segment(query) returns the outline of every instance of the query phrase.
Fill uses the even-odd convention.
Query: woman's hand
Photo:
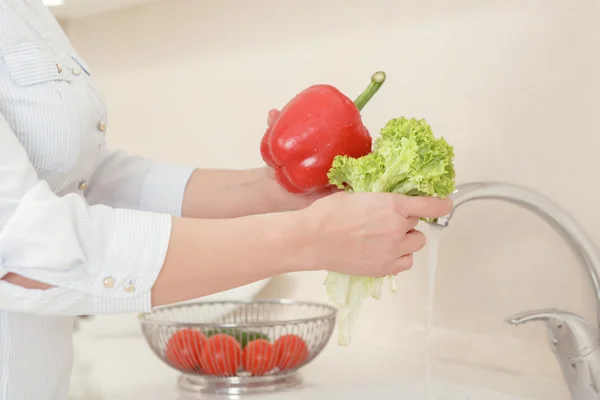
[[[378,277],[396,274],[412,267],[413,254],[423,248],[426,242],[425,236],[415,228],[421,217],[434,218],[448,214],[452,208],[451,200],[428,197],[412,197],[388,193],[338,193],[323,199],[319,200],[304,210],[298,212],[297,229],[302,235],[297,247],[303,250],[298,259],[304,260],[309,268],[329,270],[353,275]]]
[[[272,168],[268,167],[265,169],[266,177],[270,180],[267,185],[268,195],[269,201],[280,211],[290,211],[302,209],[310,205],[317,200],[338,191],[334,186],[321,191],[301,194],[290,193],[277,183],[275,179],[275,173]],[[268,127],[270,128],[276,120],[279,114],[278,109],[273,109],[269,111],[267,121]]]

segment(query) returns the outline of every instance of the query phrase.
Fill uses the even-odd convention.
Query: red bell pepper
[[[347,155],[356,158],[370,153],[372,149],[372,139],[367,129],[362,122],[360,112],[385,81],[385,72],[377,72],[372,76],[371,83],[359,97],[353,102],[333,86],[324,84],[311,86],[298,94],[282,108],[276,120],[265,133],[261,142],[261,154],[264,161],[275,170],[277,181],[287,190],[294,193],[311,192],[326,188],[330,185],[327,174],[336,155]]]

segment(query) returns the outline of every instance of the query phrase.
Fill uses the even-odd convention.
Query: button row
[[[116,281],[114,278],[109,276],[104,279],[103,284],[105,288],[110,289],[114,288]],[[127,292],[131,293],[135,292],[136,288],[134,284],[130,281],[124,285],[124,290]]]
[[[85,192],[89,187],[89,183],[85,180],[81,180],[78,184],[78,189],[83,192]],[[106,133],[107,126],[106,122],[103,121],[99,121],[97,125],[97,130],[102,133]]]
[[[99,121],[97,124],[97,130],[102,133],[106,133],[107,125],[105,121]],[[82,74],[82,68],[78,66],[75,66],[71,68],[71,72],[74,76],[78,76]],[[56,64],[56,67],[59,74],[63,73],[64,69],[62,64]]]
[[[71,68],[71,72],[74,76],[78,76],[81,75],[82,71],[82,70],[79,66],[75,66]],[[59,74],[63,73],[64,69],[63,65],[59,64],[56,64],[56,67]]]

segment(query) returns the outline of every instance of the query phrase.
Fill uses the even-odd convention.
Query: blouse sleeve
[[[86,196],[89,204],[104,204],[112,207],[132,209],[170,214],[174,216],[181,216],[183,197],[189,179],[194,169],[189,167],[151,161],[143,158],[129,155],[121,151],[114,151],[104,150],[101,156],[102,160],[90,180]]]
[[[173,173],[180,178],[179,184],[169,181],[169,168],[131,159],[125,160],[118,155],[108,156],[125,163],[126,167],[138,172],[110,177],[109,169],[117,170],[117,164],[105,163],[104,172],[99,172],[96,178],[99,186],[112,187],[115,194],[127,192],[128,196],[115,195],[111,206],[98,204],[90,205],[84,196],[74,193],[59,197],[53,192],[45,181],[39,180],[26,152],[4,118],[0,114],[0,277],[13,273],[54,286],[47,290],[26,289],[0,279],[0,309],[41,314],[72,315],[147,311],[151,309],[151,289],[163,265],[170,237],[171,217],[168,212],[177,213],[185,174]],[[160,195],[158,190],[164,183],[178,188],[179,193],[172,196]],[[98,193],[91,197],[98,202],[102,198]],[[139,210],[119,208],[130,205]],[[133,190],[126,185],[137,185],[138,190]],[[149,211],[164,211],[157,214]],[[136,164],[144,166],[137,169]]]

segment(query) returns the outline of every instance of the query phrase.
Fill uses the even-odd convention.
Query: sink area
[[[516,326],[533,319],[546,322],[552,348],[563,370],[563,378],[530,372],[526,373],[480,365],[467,364],[469,354],[454,360],[431,359],[433,395],[429,395],[425,377],[425,357],[418,344],[406,344],[406,338],[396,337],[394,341],[379,346],[370,341],[343,347],[330,343],[318,359],[301,370],[302,384],[290,389],[261,395],[244,395],[238,398],[258,398],[268,400],[332,399],[357,400],[391,398],[426,400],[484,399],[489,400],[538,400],[595,399],[595,386],[586,385],[587,380],[594,381],[596,375],[583,372],[595,370],[598,351],[596,329],[581,317],[559,310],[547,309],[513,315],[506,321]],[[147,346],[137,323],[125,332],[113,332],[107,335],[95,320],[83,323],[75,338],[76,356],[70,400],[108,400],[138,398],[150,400],[188,400],[181,397],[177,389],[178,372],[159,361]],[[527,189],[505,184],[501,185],[472,184],[459,186],[455,208],[465,202],[480,198],[508,198],[513,202],[538,212],[556,227],[573,248],[589,276],[593,287],[597,288],[598,259],[595,248],[573,220],[550,202]],[[476,352],[485,348],[486,357],[501,359],[509,347],[510,341],[481,342],[476,336],[468,336],[465,351]],[[239,296],[252,298],[267,282],[262,282],[240,289]],[[439,331],[438,347],[450,347],[454,344],[447,332]],[[418,331],[414,338],[420,342],[425,336],[421,328],[405,325],[403,331]],[[229,397],[205,395],[201,398],[222,400]],[[437,221],[439,225],[446,226],[452,215]],[[535,207],[539,203],[542,211]]]
[[[368,345],[341,347],[333,343],[326,346],[318,360],[306,366],[302,373],[303,383],[298,387],[277,393],[246,396],[242,399],[272,400],[331,399],[355,400],[379,399],[427,400],[424,376],[425,366],[423,354],[412,354],[395,347]],[[129,400],[133,398],[142,398],[146,400],[186,400],[179,397],[177,386],[178,372],[166,366],[152,354],[140,333],[121,337],[95,336],[93,330],[82,323],[82,330],[75,336],[76,356],[70,400]],[[511,373],[437,360],[432,360],[435,400],[479,399],[492,400],[565,400],[570,398],[567,388],[560,379]],[[225,397],[203,397],[215,400],[225,400]],[[498,346],[498,353],[501,358],[502,347]]]

